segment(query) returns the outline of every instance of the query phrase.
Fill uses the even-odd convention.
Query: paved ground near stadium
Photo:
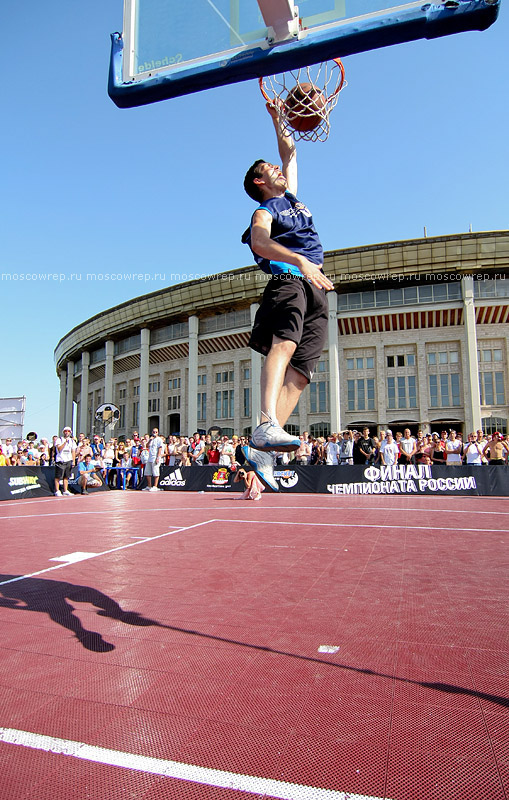
[[[354,497],[265,494],[257,504],[218,494],[108,492],[91,496],[6,502],[0,506],[0,795],[3,800],[111,800],[282,798],[289,800],[501,800],[509,796],[509,655],[507,598],[509,499],[466,497]]]

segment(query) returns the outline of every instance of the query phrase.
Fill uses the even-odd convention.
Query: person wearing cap
[[[70,427],[66,426],[63,430],[63,434],[62,438],[57,438],[54,443],[55,451],[55,496],[70,496],[71,492],[68,489],[68,481],[74,464],[76,449],[76,443],[72,438],[72,431]],[[63,493],[60,488],[60,480],[63,484]]]

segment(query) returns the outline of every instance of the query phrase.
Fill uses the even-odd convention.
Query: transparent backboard
[[[413,2],[402,3],[395,0],[301,0],[294,9],[292,0],[237,0],[124,0],[124,33],[112,35],[112,58],[110,70],[110,95],[119,106],[138,105],[220,85],[259,77],[362,51],[420,38],[432,38],[466,30],[484,29],[494,22],[498,13],[499,0],[443,0],[437,3]],[[274,34],[274,30],[267,22],[272,9],[287,7],[296,16],[283,38]]]

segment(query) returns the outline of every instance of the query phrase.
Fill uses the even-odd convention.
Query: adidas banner
[[[159,488],[168,491],[182,490],[193,491],[235,491],[244,490],[243,483],[233,483],[236,472],[225,467],[211,466],[194,467],[161,467],[160,471]],[[139,488],[144,489],[147,485],[146,478],[142,480]]]

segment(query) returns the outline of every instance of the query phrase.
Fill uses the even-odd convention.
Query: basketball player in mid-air
[[[250,246],[257,263],[263,271],[272,275],[265,289],[260,307],[257,312],[250,341],[251,348],[266,356],[261,375],[261,423],[253,432],[245,453],[246,459],[266,485],[277,492],[278,486],[273,473],[274,451],[294,451],[300,446],[300,438],[289,435],[283,427],[295,407],[302,392],[310,381],[327,337],[328,309],[325,292],[333,289],[333,284],[323,273],[323,250],[309,210],[295,196],[297,189],[297,164],[295,143],[290,135],[280,128],[275,106],[268,104],[267,108],[275,126],[281,167],[258,159],[245,175],[244,186],[247,194],[260,205],[253,215],[250,227],[243,235],[242,241]]]

